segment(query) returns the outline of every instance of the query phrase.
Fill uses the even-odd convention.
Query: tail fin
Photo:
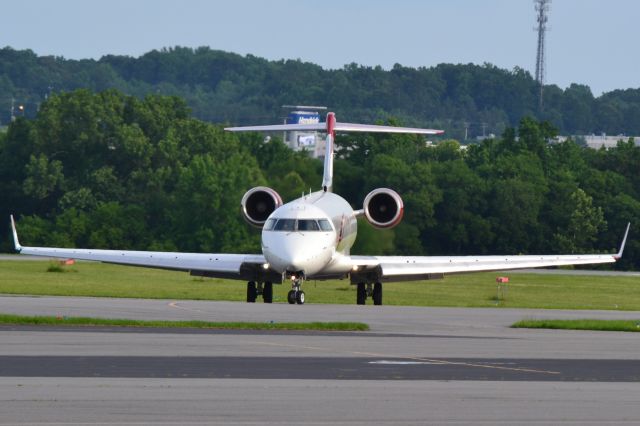
[[[335,115],[333,112],[328,112],[326,119],[326,129],[327,135],[325,143],[325,150],[324,167],[322,187],[324,192],[331,192],[332,188],[333,170],[334,143],[335,137],[335,128],[336,124]]]
[[[437,135],[444,133],[442,130],[413,128],[347,123],[341,123],[336,121],[334,112],[328,112],[325,123],[303,124],[287,124],[237,127],[224,128],[228,131],[261,131],[265,132],[274,131],[326,131],[327,135],[326,139],[324,167],[323,180],[322,187],[324,191],[331,191],[333,174],[334,141],[336,132],[360,132],[383,133],[405,133],[414,134]]]

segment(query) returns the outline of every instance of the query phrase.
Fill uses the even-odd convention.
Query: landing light
[[[269,263],[265,263],[262,265],[263,269],[268,270],[270,266]]]
[[[352,268],[353,271],[358,271],[359,268],[358,265],[354,265]]]

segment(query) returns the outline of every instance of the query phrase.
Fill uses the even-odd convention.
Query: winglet
[[[619,260],[622,256],[626,242],[630,227],[630,221],[627,225],[627,226],[624,237],[621,244],[619,251],[616,255],[612,256],[617,260]]]
[[[10,215],[12,229],[14,242],[14,246],[16,251],[19,252],[23,249],[19,242],[17,232],[13,215]]]

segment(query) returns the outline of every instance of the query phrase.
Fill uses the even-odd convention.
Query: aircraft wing
[[[139,251],[65,248],[33,247],[22,246],[19,242],[13,215],[11,221],[15,250],[21,254],[57,258],[68,258],[142,267],[186,271],[193,275],[223,278],[280,282],[281,277],[272,271],[262,268],[266,261],[262,254],[223,254]]]
[[[610,263],[617,261],[622,255],[629,230],[630,225],[628,225],[619,251],[615,254],[558,255],[529,255],[507,256],[393,256],[350,256],[355,272],[352,273],[352,282],[371,282],[372,278],[378,281],[404,281],[440,278],[445,274],[532,268],[571,265]]]

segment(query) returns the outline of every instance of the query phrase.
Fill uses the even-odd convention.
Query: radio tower
[[[535,78],[539,87],[539,110],[542,111],[543,107],[543,95],[545,67],[545,56],[544,52],[545,44],[545,35],[547,28],[547,21],[548,19],[547,14],[551,1],[552,0],[534,0],[535,9],[537,13],[537,22],[538,24],[536,29],[538,34]]]

